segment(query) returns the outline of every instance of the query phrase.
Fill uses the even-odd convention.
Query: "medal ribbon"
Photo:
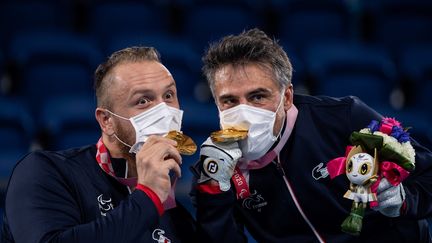
[[[234,173],[232,177],[232,182],[233,180],[236,191],[237,199],[242,199],[246,198],[250,196],[250,191],[246,180],[239,168],[236,166],[234,170]]]
[[[108,151],[101,138],[100,138],[96,145],[97,150],[96,157],[96,161],[103,171],[109,175],[114,178],[120,183],[126,186],[131,187],[136,187],[137,183],[137,177],[125,178],[117,177],[114,172]],[[177,181],[177,177],[174,177],[169,195],[167,199],[163,204],[165,210],[176,207],[175,196],[174,189]]]
[[[242,172],[242,170],[245,171],[251,170],[260,169],[266,166],[271,162],[277,157],[290,136],[297,118],[298,110],[293,103],[291,108],[287,111],[286,120],[286,127],[278,143],[274,149],[270,151],[260,158],[256,160],[248,161],[241,159],[235,169],[232,178],[235,186],[238,199],[242,199],[248,197],[250,194],[248,183],[245,177]]]

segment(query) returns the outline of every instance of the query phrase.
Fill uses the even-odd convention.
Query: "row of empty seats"
[[[192,1],[174,1],[167,4],[159,4],[155,1],[66,1],[22,0],[20,1],[3,1],[0,10],[0,27],[4,32],[0,36],[7,44],[9,36],[29,29],[66,30],[76,31],[94,36],[100,43],[104,43],[106,38],[127,33],[169,33],[190,39],[200,51],[207,42],[225,34],[235,33],[242,29],[257,26],[269,30],[282,39],[290,40],[299,49],[305,45],[325,39],[352,40],[365,40],[395,47],[409,43],[430,42],[432,38],[430,30],[432,23],[431,9],[432,2],[423,0],[342,1],[336,0],[312,0],[266,1]]]
[[[211,96],[200,71],[201,64],[199,52],[195,51],[192,45],[185,40],[165,35],[127,35],[117,36],[106,40],[106,44],[102,47],[98,45],[89,37],[66,32],[28,32],[15,36],[5,54],[0,53],[0,74],[4,77],[0,80],[4,95],[19,96],[30,105],[33,111],[38,112],[47,97],[54,95],[59,96],[71,94],[92,94],[92,75],[98,64],[112,52],[131,45],[145,45],[154,46],[162,53],[162,61],[172,73],[177,82],[181,98],[193,97],[200,102],[211,102]],[[296,52],[288,40],[281,39],[280,42],[286,50],[294,65],[294,85],[302,92],[339,96],[354,94],[366,100],[372,105],[388,103],[396,108],[401,108],[405,105],[417,105],[430,109],[428,102],[428,90],[430,90],[432,77],[432,63],[429,58],[432,53],[432,43],[407,46],[398,52],[393,52],[381,46],[349,41],[325,41],[310,45],[302,52]],[[395,90],[402,94],[402,98],[390,99]]]

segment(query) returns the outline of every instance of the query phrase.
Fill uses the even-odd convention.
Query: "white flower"
[[[393,137],[379,131],[376,131],[372,134],[377,135],[383,137],[383,144],[388,146],[395,152],[401,155],[407,159],[414,164],[415,162],[415,151],[410,142],[400,143],[399,143],[397,139]]]
[[[360,130],[360,133],[369,134],[371,134],[370,129],[368,128],[364,128]]]
[[[402,143],[402,152],[403,156],[407,158],[412,162],[414,163],[415,161],[415,151],[410,142],[408,141],[409,142]]]

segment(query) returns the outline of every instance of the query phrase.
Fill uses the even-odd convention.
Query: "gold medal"
[[[177,131],[174,130],[169,132],[166,136],[168,138],[173,140],[177,142],[177,150],[181,153],[179,154],[187,155],[191,155],[195,153],[197,149],[197,147],[193,140],[188,136],[181,133]]]
[[[228,128],[230,129],[225,129],[214,132],[212,132],[210,136],[213,142],[218,143],[229,143],[234,142],[245,139],[247,137],[248,131],[249,130],[239,130],[232,128]]]

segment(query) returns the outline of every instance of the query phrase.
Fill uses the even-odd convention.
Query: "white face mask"
[[[239,142],[240,148],[245,159],[250,160],[255,160],[265,155],[265,154],[271,147],[277,139],[277,136],[274,136],[273,131],[276,115],[282,103],[283,100],[281,96],[281,100],[276,111],[274,112],[264,109],[242,104],[238,105],[234,107],[223,111],[219,111],[220,123],[222,129],[235,128],[235,129],[248,130],[248,135],[246,139]]]
[[[135,130],[136,134],[136,141],[134,145],[130,145],[124,142],[119,138],[115,135],[118,140],[125,145],[131,148],[129,152],[132,153],[137,153],[150,135],[158,135],[162,136],[166,135],[170,130],[181,131],[181,126],[183,111],[173,107],[168,106],[166,103],[162,102],[154,107],[128,119],[112,112],[107,110],[109,113],[122,119],[129,120],[132,124]]]

